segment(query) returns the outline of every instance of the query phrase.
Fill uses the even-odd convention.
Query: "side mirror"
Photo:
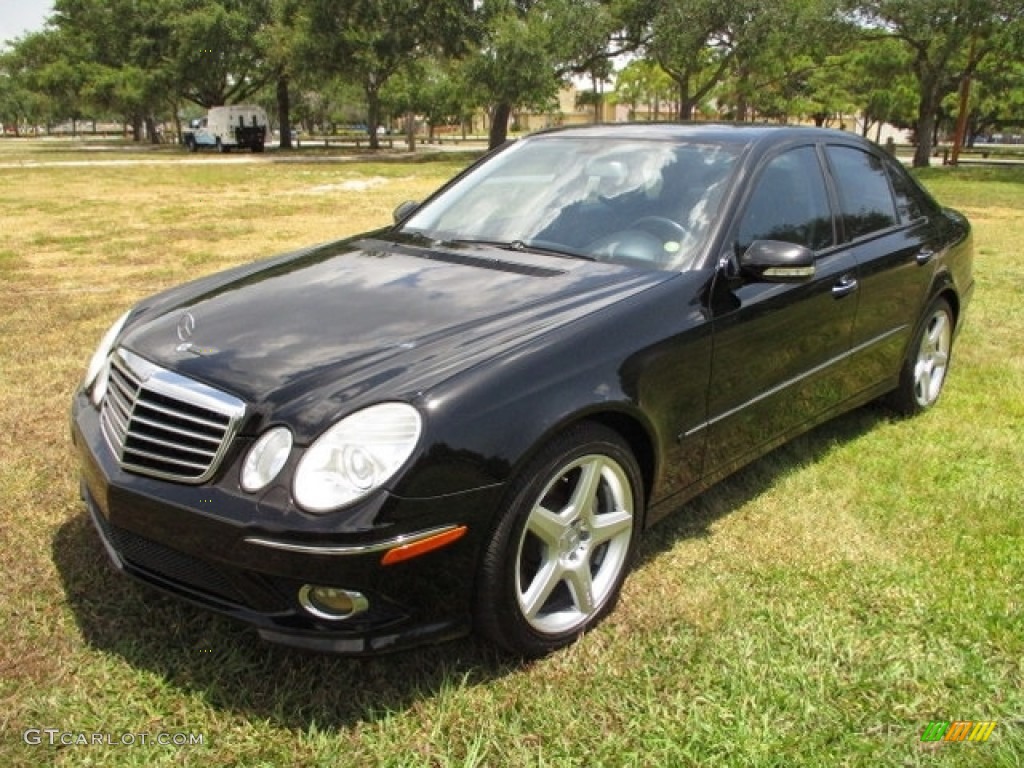
[[[774,240],[755,240],[739,258],[740,271],[758,281],[787,283],[794,282],[804,282],[815,275],[814,252],[802,245]]]
[[[419,206],[419,202],[411,200],[407,200],[396,207],[393,212],[393,219],[395,224],[402,224]]]

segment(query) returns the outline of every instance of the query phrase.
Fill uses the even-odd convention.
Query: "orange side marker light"
[[[391,565],[411,559],[443,547],[458,540],[468,531],[468,527],[464,525],[409,544],[397,546],[387,551],[382,558],[382,565]]]

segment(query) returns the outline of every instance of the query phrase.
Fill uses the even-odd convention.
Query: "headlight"
[[[108,330],[102,338],[90,361],[83,384],[83,388],[91,391],[91,397],[94,404],[98,405],[102,399],[106,389],[108,373],[108,357],[117,338],[124,326],[130,314],[130,310],[122,315]]]
[[[416,408],[404,403],[383,403],[366,408],[345,418],[329,429],[310,446],[299,463],[294,478],[294,496],[297,503],[308,511],[323,512],[343,506],[364,497],[389,480],[411,456],[421,434],[422,420]]]
[[[241,487],[248,492],[255,492],[263,489],[273,481],[285,464],[291,450],[293,441],[291,433],[286,427],[276,427],[264,433],[250,449],[244,462],[241,474]]]

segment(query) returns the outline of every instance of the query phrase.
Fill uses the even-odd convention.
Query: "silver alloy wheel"
[[[530,510],[517,549],[515,564],[515,596],[523,618],[536,631],[549,636],[574,631],[587,623],[614,594],[627,562],[633,530],[633,494],[627,474],[617,462],[606,455],[588,454],[572,461],[556,471]]]
[[[952,338],[952,321],[945,307],[940,306],[929,319],[922,334],[913,374],[914,384],[914,399],[921,408],[928,407],[936,401],[941,391],[949,362]]]

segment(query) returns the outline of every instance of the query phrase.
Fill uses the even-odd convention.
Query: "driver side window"
[[[747,202],[737,233],[736,252],[741,255],[754,240],[772,240],[796,243],[817,251],[831,246],[834,242],[833,223],[823,174],[816,150],[810,145],[785,152],[772,159],[763,169],[755,181],[753,191]]]

